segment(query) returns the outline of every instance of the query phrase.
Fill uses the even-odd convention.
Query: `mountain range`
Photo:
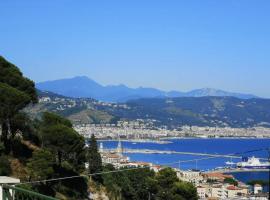
[[[110,102],[124,102],[135,99],[146,98],[160,98],[187,97],[195,97],[214,96],[225,97],[229,96],[244,99],[258,98],[257,96],[250,94],[246,94],[229,92],[217,89],[208,88],[198,89],[186,92],[174,91],[170,91],[168,92],[153,88],[140,87],[138,88],[130,88],[122,84],[118,85],[114,85],[104,86],[89,78],[85,76],[78,76],[78,77],[49,81],[41,82],[36,84],[37,88],[44,91],[48,91],[69,97],[80,98],[93,98],[101,101]]]

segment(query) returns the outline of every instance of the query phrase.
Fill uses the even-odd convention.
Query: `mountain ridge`
[[[166,98],[146,98],[127,101],[126,103],[106,103],[89,98],[72,98],[58,95],[53,93],[38,91],[39,97],[39,104],[31,105],[25,111],[34,118],[39,116],[45,111],[54,112],[68,118],[75,124],[85,124],[92,123],[97,124],[102,123],[106,124],[111,123],[115,124],[120,120],[129,121],[138,120],[144,120],[146,123],[151,122],[157,127],[161,127],[166,126],[170,129],[174,129],[184,125],[193,126],[247,128],[261,126],[266,127],[270,127],[270,99],[249,99],[245,100],[234,97],[188,97]]]
[[[131,88],[123,84],[116,85],[112,85],[104,86],[93,80],[85,76],[77,76],[77,77],[48,81],[37,83],[36,86],[39,90],[48,91],[69,97],[80,98],[93,98],[101,101],[110,102],[124,102],[135,99],[145,98],[149,98],[186,97],[192,97],[215,96],[229,96],[236,97],[242,99],[260,98],[256,96],[251,94],[244,94],[240,93],[228,92],[223,90],[210,88],[204,88],[192,90],[187,92],[183,92],[174,90],[168,92],[154,88],[146,87]]]

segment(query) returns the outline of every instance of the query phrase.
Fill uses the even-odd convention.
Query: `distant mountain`
[[[242,99],[244,99],[259,98],[256,96],[251,94],[247,94],[235,93],[225,91],[211,88],[201,88],[203,89],[198,89],[190,91],[191,92],[187,92],[183,95],[186,97],[199,97],[210,96],[227,97],[234,97]]]
[[[44,91],[48,91],[62,95],[70,97],[81,98],[93,98],[101,101],[110,102],[125,102],[129,100],[135,99],[146,98],[153,98],[160,97],[158,98],[171,97],[192,97],[215,96],[230,96],[240,98],[242,99],[259,98],[253,95],[247,94],[234,93],[208,88],[194,90],[187,92],[172,91],[168,92],[152,88],[146,88],[142,87],[136,88],[130,88],[124,85],[120,85],[104,86],[84,76],[80,76],[73,78],[42,82],[35,84],[37,88]]]

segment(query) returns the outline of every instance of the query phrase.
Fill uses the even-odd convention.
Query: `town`
[[[254,138],[270,138],[270,128],[260,127],[246,128],[214,127],[183,126],[178,129],[173,130],[169,130],[165,128],[150,127],[143,125],[138,122],[119,121],[117,125],[113,124],[86,124],[74,125],[74,129],[82,135],[88,139],[93,133],[98,139],[117,139],[119,136],[121,139],[134,140],[141,140],[145,139],[156,140],[181,137],[193,137],[208,138],[231,137]]]
[[[182,170],[179,168],[173,168],[176,173],[178,178],[182,181],[189,182],[193,184],[196,188],[199,199],[203,200],[204,199],[213,200],[222,199],[226,199],[259,200],[268,200],[268,194],[263,192],[263,186],[259,184],[255,184],[251,186],[239,181],[233,176],[229,174],[218,172],[203,172],[199,170]],[[100,144],[99,151],[100,152],[103,164],[112,164],[116,169],[125,168],[149,168],[155,172],[159,172],[161,169],[166,168],[166,166],[158,165],[152,163],[131,161],[129,157],[125,156],[123,152],[123,148],[120,139],[116,149],[104,149],[102,141]]]

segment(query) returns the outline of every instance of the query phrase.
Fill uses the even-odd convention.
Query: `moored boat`
[[[253,157],[248,158],[246,157],[242,159],[242,162],[239,162],[236,164],[238,168],[247,169],[270,169],[270,162],[261,162],[260,159],[253,156]]]

